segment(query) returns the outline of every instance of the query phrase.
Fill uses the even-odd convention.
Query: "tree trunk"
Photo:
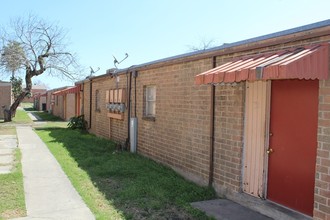
[[[11,106],[10,109],[5,109],[4,112],[4,122],[8,122],[12,120],[12,118],[15,114],[16,110],[19,105],[23,100],[28,93],[29,92],[23,91],[18,97],[15,101]]]
[[[26,86],[25,91],[22,91],[22,92],[17,98],[11,106],[9,110],[4,110],[4,122],[8,122],[12,121],[12,118],[15,114],[16,110],[19,105],[27,95],[31,93],[32,85],[32,76],[29,69],[27,70],[26,71],[26,77],[25,75]]]

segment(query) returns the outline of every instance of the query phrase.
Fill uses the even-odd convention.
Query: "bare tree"
[[[215,40],[212,39],[208,40],[203,38],[202,40],[201,38],[199,45],[197,46],[191,46],[193,45],[188,46],[189,50],[192,51],[196,51],[205,50],[211,48],[215,46]]]
[[[47,83],[42,81],[38,79],[36,79],[33,81],[33,85],[36,85],[43,86],[48,89],[51,87],[47,84]]]
[[[10,109],[5,112],[5,121],[11,121],[13,114],[26,95],[31,95],[32,83],[32,78],[47,73],[53,76],[64,76],[73,79],[78,75],[78,67],[74,55],[67,51],[66,32],[61,28],[54,24],[50,24],[35,16],[31,15],[26,19],[20,18],[13,20],[8,28],[3,29],[0,43],[1,57],[0,67],[3,74],[7,70],[12,70],[11,64],[14,63],[8,61],[13,59],[17,62],[13,65],[15,70],[21,71],[24,75],[26,87],[22,91],[11,106]],[[15,48],[17,49],[8,50],[8,48]]]

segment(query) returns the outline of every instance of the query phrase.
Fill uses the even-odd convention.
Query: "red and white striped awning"
[[[327,79],[329,70],[329,45],[327,42],[326,44],[303,47],[296,48],[292,50],[283,51],[275,53],[258,55],[246,58],[242,58],[228,62],[220,66],[199,74],[195,76],[195,84],[199,85],[204,84],[232,83],[234,82],[262,80],[287,79]]]

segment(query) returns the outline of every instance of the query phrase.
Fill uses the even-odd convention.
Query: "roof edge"
[[[169,57],[148,62],[117,70],[117,74],[122,74],[126,73],[130,70],[135,70],[143,68],[149,66],[166,62],[174,61],[174,60],[187,58],[207,54],[214,52],[249,44],[281,37],[311,30],[318,29],[324,27],[330,26],[330,19],[322,21],[301,26],[293,28],[264,35],[235,42],[231,43],[227,43],[220,46],[215,47],[203,50],[195,51]],[[104,74],[98,76],[92,77],[79,82],[83,82],[99,78],[110,74]]]

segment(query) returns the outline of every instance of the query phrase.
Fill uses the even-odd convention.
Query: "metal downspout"
[[[134,116],[136,119],[137,115],[137,92],[136,85],[137,71],[134,71],[134,77],[133,75],[134,79]]]
[[[89,119],[90,117],[89,124],[89,129],[91,129],[92,121],[92,79],[90,79],[90,102],[89,111],[90,114],[89,117],[90,115]]]
[[[80,114],[84,115],[85,109],[84,110],[85,106],[85,99],[84,101],[85,93],[85,85],[86,84],[82,83],[82,88],[80,88],[80,92],[82,92],[82,95],[80,95],[81,101],[81,108],[80,106],[81,111]]]
[[[131,84],[132,78],[132,72],[129,72],[129,75],[128,79],[129,77],[128,92],[128,106],[127,123],[127,135],[128,133],[126,143],[128,147],[131,147],[127,144],[130,144],[130,126],[131,110],[131,86],[132,82]],[[127,73],[128,75],[128,72]]]
[[[212,186],[213,181],[214,165],[214,129],[215,111],[215,85],[211,84],[210,99],[210,138],[209,161],[209,180],[208,184],[211,188]],[[214,55],[212,58],[212,68],[215,68],[216,66],[216,58]]]

